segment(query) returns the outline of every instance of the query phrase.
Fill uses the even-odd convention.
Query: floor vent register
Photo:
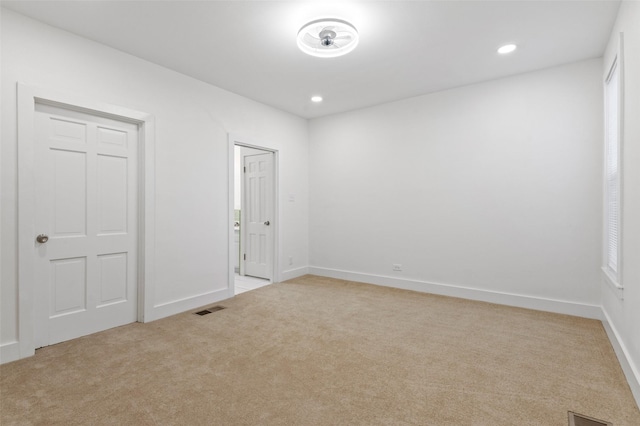
[[[611,422],[604,421],[589,417],[584,415],[569,411],[569,426],[614,426]]]
[[[197,315],[202,316],[218,311],[219,311],[226,308],[222,306],[216,306],[200,311],[194,313]]]

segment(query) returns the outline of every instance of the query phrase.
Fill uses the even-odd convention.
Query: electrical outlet
[[[402,265],[400,264],[393,264],[392,267],[393,267],[393,271],[400,272],[402,271]]]
[[[293,265],[293,257],[291,256],[290,255],[288,259],[289,265]]]

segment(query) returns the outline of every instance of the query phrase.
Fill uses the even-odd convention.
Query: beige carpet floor
[[[1,425],[10,425],[352,425],[567,425],[568,410],[613,422],[614,426],[640,425],[640,414],[602,326],[598,321],[317,277],[309,276],[267,286],[221,303],[226,309],[201,317],[189,312],[146,324],[133,324],[38,350],[36,356],[0,366]]]

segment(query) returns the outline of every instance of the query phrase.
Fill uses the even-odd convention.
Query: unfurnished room
[[[0,6],[1,135],[0,173],[0,425],[499,425],[640,426],[640,0],[452,1],[183,0],[1,1]]]

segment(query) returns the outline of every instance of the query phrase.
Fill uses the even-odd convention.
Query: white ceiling
[[[601,56],[611,31],[620,1],[356,1],[326,2],[298,0],[294,1],[55,1],[3,1],[2,5],[15,11],[247,97],[306,118],[318,117],[529,71]],[[360,42],[356,50],[340,58],[315,58],[302,53],[296,46],[297,31],[309,21],[320,17],[336,17],[352,22],[360,33]],[[520,49],[508,56],[497,55],[496,48],[507,43],[517,43]],[[322,104],[311,104],[310,97],[317,94],[324,97]]]

